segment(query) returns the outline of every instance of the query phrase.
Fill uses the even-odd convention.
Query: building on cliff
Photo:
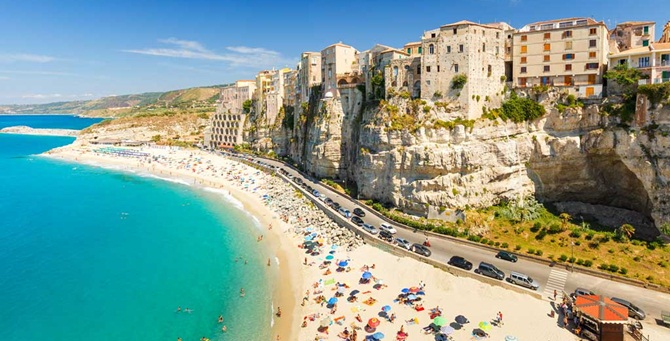
[[[346,87],[351,84],[355,85],[363,82],[363,78],[361,77],[358,62],[358,51],[352,47],[339,42],[331,45],[321,51],[321,77],[325,96],[340,97],[338,87]]]
[[[461,108],[460,112],[466,113],[466,119],[475,119],[481,116],[483,105],[494,107],[500,107],[505,79],[505,51],[506,31],[512,28],[508,25],[503,23],[484,25],[468,21],[460,21],[425,32],[422,38],[422,54],[420,83],[421,87],[420,98],[438,101],[456,100]],[[454,82],[454,78],[462,80],[462,76],[466,76],[467,82]]]
[[[631,49],[648,46],[653,40],[655,36],[655,22],[651,21],[630,21],[617,24],[616,27],[609,32],[610,46],[609,44],[610,52],[615,53],[622,52]]]
[[[256,127],[265,127],[273,125],[283,104],[285,93],[284,87],[285,75],[292,70],[288,68],[283,68],[278,70],[265,70],[258,73],[256,77],[256,90],[253,96],[255,103],[255,115],[263,122],[256,122]]]
[[[243,142],[243,127],[247,114],[244,109],[244,102],[251,99],[256,89],[256,81],[252,80],[239,80],[232,84],[222,87],[220,103],[216,111],[210,119],[210,126],[205,133],[205,146],[212,148],[219,148],[232,147]]]
[[[564,88],[581,98],[598,98],[602,96],[602,77],[608,62],[609,45],[607,25],[590,18],[567,18],[533,23],[525,26],[516,32],[513,39],[513,85],[517,87],[530,87],[538,85],[544,85]]]
[[[647,46],[630,49],[619,53],[613,54],[609,56],[609,62],[611,66],[626,64],[630,67],[639,69],[640,71],[649,76],[649,79],[641,79],[638,84],[656,84],[670,81],[670,43],[651,43]]]
[[[321,67],[321,52],[303,52],[297,67],[296,92],[296,101],[301,104],[309,101],[309,97],[313,86],[321,84],[322,80]]]
[[[661,43],[670,43],[670,21],[668,21],[665,25],[660,38],[658,42]]]

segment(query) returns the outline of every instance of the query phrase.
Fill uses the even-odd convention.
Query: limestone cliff
[[[299,115],[292,130],[278,129],[270,132],[273,148],[279,153],[290,157],[306,170],[318,177],[338,178],[355,185],[361,198],[369,198],[390,203],[410,213],[425,215],[448,209],[490,206],[503,200],[532,195],[578,217],[598,220],[605,225],[615,226],[624,222],[634,222],[640,235],[648,237],[659,235],[654,226],[670,220],[670,191],[667,183],[670,176],[670,110],[666,107],[649,108],[648,117],[633,127],[622,126],[616,118],[603,115],[596,105],[558,109],[555,105],[559,94],[551,93],[540,98],[547,109],[546,116],[531,122],[515,123],[483,118],[476,121],[459,120],[458,108],[451,107],[450,103],[426,102],[396,96],[380,103],[364,101],[360,92],[353,89],[342,93],[340,98],[309,101],[310,108],[298,108]]]

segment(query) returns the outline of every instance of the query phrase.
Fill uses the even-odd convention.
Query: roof
[[[455,26],[468,25],[473,25],[482,27],[487,28],[496,29],[500,29],[499,27],[485,24],[481,24],[466,20],[462,20],[457,22],[449,24],[443,25],[440,28]]]
[[[576,308],[581,312],[601,322],[608,323],[627,323],[628,319],[628,308],[621,305],[604,296],[598,295],[586,295],[584,296],[578,296],[575,303]]]
[[[653,21],[625,21],[627,22],[623,22],[616,25],[616,27],[625,26],[635,26],[642,25],[655,24],[655,22]]]
[[[355,50],[352,46],[344,44],[345,43],[339,42],[337,43],[336,43],[326,46],[323,50],[327,49],[331,47],[338,46],[351,48]]]
[[[634,55],[651,53],[653,51],[659,52],[661,51],[666,52],[670,52],[670,43],[651,43],[650,46],[634,48],[622,52],[609,55],[609,58],[614,58],[630,56]]]
[[[554,20],[541,21],[527,24],[517,31],[520,32],[525,32],[529,31],[531,26],[541,27],[543,25],[554,24],[564,22],[574,22],[579,21],[586,20],[586,25],[581,25],[579,26],[602,25],[606,27],[605,23],[601,21],[599,22],[592,18],[584,17],[571,17],[573,18],[552,19]],[[535,29],[535,31],[541,31],[544,29]],[[575,27],[576,25],[570,26]],[[550,29],[554,29],[553,27]]]
[[[405,55],[409,55],[409,54],[401,50],[393,48],[390,48],[380,52],[382,54],[393,52],[398,53]]]
[[[420,42],[409,42],[404,45],[405,47],[408,46],[420,45],[423,44],[419,41]]]

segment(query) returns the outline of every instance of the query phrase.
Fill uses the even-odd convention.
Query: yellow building
[[[546,85],[560,87],[566,87],[570,92],[583,98],[598,97],[602,96],[602,76],[608,62],[609,45],[608,40],[608,30],[605,24],[590,18],[567,18],[533,23],[525,26],[513,34],[513,85],[517,87],[531,87],[537,85]]]

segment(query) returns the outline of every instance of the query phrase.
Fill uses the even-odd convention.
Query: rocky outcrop
[[[549,112],[543,118],[532,122],[516,123],[481,118],[475,122],[454,121],[459,113],[436,103],[421,103],[397,97],[381,103],[364,103],[360,92],[353,90],[336,99],[330,98],[311,103],[317,106],[308,118],[297,124],[287,145],[276,149],[283,151],[307,171],[318,177],[338,178],[356,185],[360,198],[370,198],[395,205],[407,212],[425,216],[430,212],[487,206],[533,194],[541,201],[555,204],[575,217],[582,216],[609,225],[635,221],[641,236],[652,237],[659,234],[653,226],[669,221],[670,217],[668,180],[670,176],[670,114],[667,108],[650,108],[647,120],[631,128],[620,125],[617,119],[601,114],[597,105],[559,109],[554,106],[560,94],[550,93],[537,95]],[[610,214],[611,210],[594,207],[621,209],[620,214]],[[622,216],[617,221],[606,216]],[[625,212],[638,212],[635,218]],[[597,212],[605,212],[600,221]]]

